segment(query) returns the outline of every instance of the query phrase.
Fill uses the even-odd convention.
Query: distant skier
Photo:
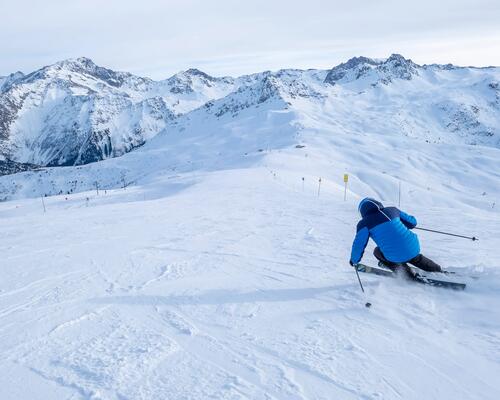
[[[351,266],[360,262],[367,244],[370,237],[374,240],[378,247],[374,248],[374,257],[393,270],[400,264],[409,263],[423,270],[431,272],[441,272],[442,270],[440,266],[420,253],[420,245],[417,235],[411,231],[417,224],[416,218],[394,207],[384,207],[382,203],[371,198],[365,198],[360,203],[358,209],[362,217],[357,226],[357,232],[352,247],[350,262]]]

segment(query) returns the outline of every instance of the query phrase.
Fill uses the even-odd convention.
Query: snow
[[[191,118],[231,116],[236,119],[243,109],[256,107],[269,101],[281,101],[281,109],[316,110],[314,114],[308,113],[308,117],[329,122],[327,128],[348,132],[363,133],[376,127],[379,132],[410,137],[437,143],[469,144],[500,147],[500,93],[498,89],[500,68],[462,68],[450,66],[420,66],[398,55],[393,55],[383,62],[362,58],[353,59],[328,71],[286,69],[273,72],[268,71],[240,77],[212,77],[194,69],[181,72],[163,81],[157,81],[99,67],[87,58],[62,61],[27,75],[13,74],[1,81],[0,105],[2,109],[2,134],[4,138],[0,143],[0,151],[4,157],[17,162],[39,165],[77,165],[123,155],[164,133],[176,132],[178,126]]]
[[[320,123],[300,131],[301,150],[293,147],[298,114],[278,112],[271,106],[241,113],[239,123],[229,118],[211,126],[209,120],[192,118],[182,133],[158,136],[142,148],[123,157],[81,167],[47,169],[51,177],[87,179],[90,188],[93,180],[136,171],[135,182],[127,187],[46,197],[44,214],[41,199],[21,195],[0,204],[0,224],[3,231],[0,294],[0,385],[3,399],[34,398],[101,399],[332,399],[453,399],[496,399],[500,390],[500,314],[499,212],[491,201],[498,199],[498,149],[476,146],[431,144],[400,136],[329,134]],[[444,265],[480,278],[467,280],[466,292],[448,291],[362,274],[366,294],[362,295],[353,270],[347,264],[357,217],[356,206],[361,195],[377,195],[389,203],[397,203],[398,176],[402,181],[402,208],[416,215],[422,226],[478,236],[477,242],[420,232],[423,253]],[[43,170],[9,176],[29,188],[38,183],[31,177],[44,174]],[[347,202],[343,202],[343,172],[350,174]],[[374,264],[370,245],[364,261]],[[323,182],[318,198],[318,178]],[[257,152],[259,141],[265,151]],[[366,300],[374,305],[365,309]]]
[[[223,84],[241,86],[238,90],[178,117],[141,147],[122,156],[82,166],[49,168],[0,177],[0,253],[0,398],[5,399],[356,399],[497,399],[500,392],[500,253],[500,180],[498,136],[477,138],[477,145],[466,144],[475,136],[466,126],[446,137],[433,102],[454,98],[457,104],[486,101],[471,88],[479,85],[491,96],[482,72],[458,69],[449,86],[434,86],[429,75],[450,73],[430,66],[411,79],[362,89],[360,81],[324,86],[324,73],[316,71],[264,73]],[[362,293],[348,259],[358,217],[357,204],[364,196],[374,196],[417,216],[420,226],[479,237],[476,242],[418,231],[424,255],[462,274],[468,288],[460,293],[366,274],[360,275],[367,293]],[[127,112],[114,122],[119,132],[130,126]],[[362,261],[374,266],[371,242]],[[498,131],[498,116],[490,113],[487,122]],[[469,82],[455,92],[457,76]],[[349,174],[346,202],[342,176]],[[419,88],[427,84],[427,98]],[[197,72],[192,79],[207,79]]]

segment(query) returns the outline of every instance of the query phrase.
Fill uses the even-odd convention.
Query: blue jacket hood
[[[383,204],[380,202],[372,198],[365,198],[359,203],[358,210],[363,218],[367,216],[368,214],[373,213],[383,208],[384,208]]]

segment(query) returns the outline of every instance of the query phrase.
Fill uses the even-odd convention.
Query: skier
[[[364,251],[370,237],[374,240],[377,246],[374,250],[374,256],[385,265],[394,270],[406,263],[410,263],[414,266],[429,272],[442,272],[442,267],[420,253],[420,245],[417,235],[411,231],[417,224],[416,218],[394,207],[384,207],[382,203],[371,198],[365,198],[360,203],[358,209],[362,218],[357,227],[357,232],[353,243],[349,264],[353,266],[359,263],[363,256]]]

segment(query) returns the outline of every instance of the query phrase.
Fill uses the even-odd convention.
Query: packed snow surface
[[[410,201],[410,188],[403,184],[402,208],[416,215],[422,226],[480,236],[477,242],[421,233],[423,252],[439,262],[480,279],[466,279],[468,290],[455,292],[366,275],[361,276],[367,293],[362,295],[353,270],[347,264],[355,223],[358,194],[350,191],[343,202],[342,168],[331,164],[318,194],[318,164],[313,164],[314,154],[283,152],[255,158],[252,166],[165,174],[125,188],[44,198],[45,214],[41,199],[21,199],[0,203],[0,224],[3,231],[0,292],[0,386],[3,399],[361,399],[497,399],[500,392],[500,301],[499,214],[494,210],[481,209],[477,193],[470,193],[469,205],[451,197],[441,204],[434,199],[443,188],[431,187],[419,201]],[[397,186],[380,174],[378,189],[387,187],[386,199],[397,203]],[[365,262],[374,264],[369,250]],[[364,307],[366,300],[374,305],[369,309]]]
[[[276,83],[258,90],[240,91],[185,115],[138,149],[119,157],[83,166],[47,168],[0,177],[0,253],[0,399],[24,399],[330,399],[466,399],[497,400],[500,393],[500,149],[493,145],[471,145],[459,140],[437,141],[432,117],[415,132],[405,131],[401,119],[413,117],[406,107],[397,112],[386,103],[387,118],[375,110],[382,95],[389,102],[398,83],[356,98],[355,89],[332,85],[332,98],[321,103],[284,94],[286,89]],[[362,294],[354,271],[348,264],[356,223],[358,201],[370,195],[417,216],[419,226],[478,237],[478,242],[418,231],[424,254],[460,274],[468,289],[460,292],[414,284],[400,280],[361,274],[366,293]],[[346,83],[351,77],[342,65],[328,79]],[[362,70],[366,79],[387,75],[384,69]],[[362,261],[374,266],[371,242]],[[342,178],[349,173],[346,194]]]

